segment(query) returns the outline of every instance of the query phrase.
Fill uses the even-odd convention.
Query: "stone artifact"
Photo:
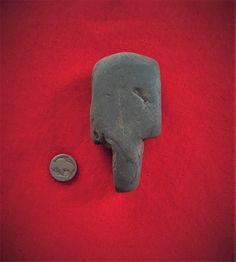
[[[144,146],[143,139],[159,136],[161,128],[161,90],[159,64],[153,59],[142,55],[126,52],[111,55],[102,59],[96,63],[93,70],[92,81],[92,99],[90,115],[91,135],[95,144],[103,144],[112,149],[113,155],[112,163],[115,188],[117,192],[126,192],[134,190],[139,185],[143,152]]]
[[[57,155],[51,160],[49,168],[50,173],[54,179],[55,179],[58,181],[65,182],[71,180],[75,175],[77,171],[77,165],[75,160],[70,156],[66,154],[61,154]]]

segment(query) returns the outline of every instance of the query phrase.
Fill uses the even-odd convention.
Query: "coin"
[[[77,171],[77,166],[76,162],[72,156],[65,154],[60,154],[53,157],[50,163],[49,170],[52,177],[58,181],[64,182],[69,181],[74,177]]]

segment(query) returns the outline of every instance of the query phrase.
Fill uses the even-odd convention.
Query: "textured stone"
[[[154,59],[145,56],[127,52],[124,52],[111,55],[102,59],[96,63],[93,70],[92,91],[92,99],[90,116],[91,128],[91,136],[96,144],[103,144],[112,149],[113,155],[113,173],[115,188],[117,192],[127,192],[136,188],[139,185],[144,145],[143,139],[159,136],[161,127],[161,91],[159,65]]]

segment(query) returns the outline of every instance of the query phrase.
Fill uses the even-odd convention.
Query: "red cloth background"
[[[2,68],[3,72],[2,109],[2,260],[27,260],[130,260],[222,260],[233,259],[233,103],[234,1],[98,1],[85,1],[2,1]],[[112,182],[111,152],[103,147],[92,144],[89,131],[89,113],[91,98],[91,73],[93,65],[103,56],[122,51],[132,51],[155,58],[160,63],[162,88],[163,126],[160,138],[146,140],[143,163],[141,184],[136,191],[126,194],[115,193]],[[68,153],[75,157],[79,166],[79,176],[68,184],[57,183],[49,176],[48,167],[50,159],[57,153]]]

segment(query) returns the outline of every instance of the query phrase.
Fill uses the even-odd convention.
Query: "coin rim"
[[[49,171],[51,176],[57,181],[62,182],[66,182],[72,180],[75,176],[78,170],[77,163],[75,159],[70,155],[63,153],[59,154],[58,154],[53,157],[50,162],[49,167]],[[68,179],[64,179],[64,180],[60,178],[59,178],[54,175],[56,173],[53,171],[51,171],[51,165],[57,158],[64,157],[64,156],[67,157],[72,160],[73,163],[75,167],[75,171],[74,171],[72,176]]]

